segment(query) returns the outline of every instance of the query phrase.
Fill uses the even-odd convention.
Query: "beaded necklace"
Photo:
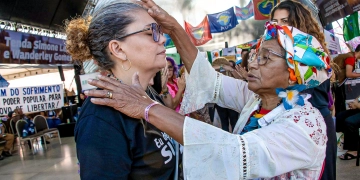
[[[147,86],[149,87],[147,88],[146,92],[148,95],[149,96],[151,95],[155,101],[159,102],[159,103],[163,104],[163,102],[157,98],[160,96],[151,86]],[[108,75],[107,73],[107,77],[113,78],[114,79],[120,82],[120,83],[124,83],[118,78],[110,71]]]

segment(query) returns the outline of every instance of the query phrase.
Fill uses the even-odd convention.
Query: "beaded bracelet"
[[[149,120],[149,111],[152,106],[159,104],[160,103],[154,102],[152,104],[148,105],[145,109],[145,116],[144,116],[146,121],[150,123]]]

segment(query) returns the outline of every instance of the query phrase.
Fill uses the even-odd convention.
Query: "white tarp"
[[[22,87],[18,87],[0,88],[0,116],[5,115],[17,108],[22,108],[23,113],[30,113],[50,110],[57,109],[61,108],[64,104],[63,98],[64,98],[63,88],[63,84],[56,84],[54,85],[34,86]]]

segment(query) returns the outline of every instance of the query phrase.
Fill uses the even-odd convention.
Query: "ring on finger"
[[[112,99],[113,95],[113,93],[109,91],[108,90],[107,95],[106,97]]]

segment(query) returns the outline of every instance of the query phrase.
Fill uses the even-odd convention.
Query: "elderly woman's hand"
[[[161,29],[164,33],[168,34],[172,34],[171,33],[176,26],[179,25],[175,18],[174,18],[170,15],[164,10],[155,3],[154,1],[150,0],[137,0],[136,3],[139,4],[148,10],[149,15],[153,17],[156,22],[160,25],[161,25]]]
[[[153,100],[149,98],[141,86],[139,80],[138,74],[136,72],[133,76],[133,85],[128,85],[122,84],[115,80],[105,76],[99,76],[99,80],[90,80],[88,83],[104,90],[93,90],[85,91],[86,96],[91,96],[91,102],[95,104],[109,106],[125,114],[130,117],[138,119],[144,119],[144,112],[145,108],[153,102]]]

